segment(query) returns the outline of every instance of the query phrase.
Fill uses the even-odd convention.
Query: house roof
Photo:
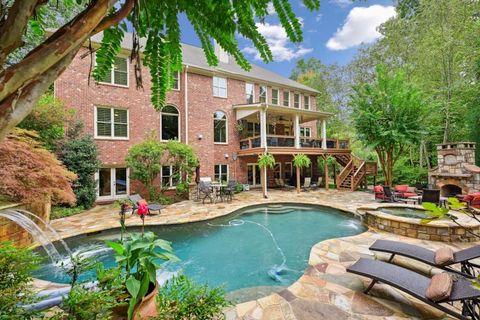
[[[183,64],[212,72],[225,73],[229,74],[234,77],[238,77],[254,79],[258,82],[265,82],[271,84],[275,84],[312,93],[319,93],[317,90],[285,77],[273,72],[254,64],[251,64],[251,71],[244,71],[236,62],[234,58],[229,57],[228,64],[220,61],[217,66],[210,66],[208,63],[202,48],[182,43],[182,52]],[[130,50],[132,49],[132,33],[125,33],[121,46],[123,49]],[[91,41],[98,43],[100,43],[104,33],[99,33],[91,37]],[[142,48],[145,47],[146,39],[140,39],[140,44]]]

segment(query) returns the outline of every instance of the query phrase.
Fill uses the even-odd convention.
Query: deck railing
[[[275,135],[267,135],[267,146],[270,147],[295,148],[295,136]],[[240,149],[244,150],[245,149],[259,148],[261,144],[261,136],[254,136],[246,138],[240,140]],[[322,149],[322,139],[316,138],[300,137],[300,148],[313,148]],[[349,149],[349,140],[335,139],[326,139],[326,145],[327,149]]]

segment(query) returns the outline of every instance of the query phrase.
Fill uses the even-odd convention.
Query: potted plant
[[[173,254],[170,242],[161,239],[157,239],[153,232],[146,232],[144,235],[136,233],[130,234],[128,238],[121,242],[107,241],[107,245],[111,247],[115,252],[116,260],[121,271],[121,281],[123,289],[123,293],[128,296],[124,303],[113,312],[121,316],[127,315],[128,320],[135,319],[144,319],[157,315],[155,303],[155,296],[158,290],[158,285],[156,281],[156,270],[160,268],[159,260],[167,261],[165,260],[178,261],[178,258]]]

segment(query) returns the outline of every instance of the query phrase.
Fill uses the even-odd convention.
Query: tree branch
[[[137,0],[126,0],[124,4],[119,10],[112,14],[104,18],[91,33],[93,35],[102,31],[110,27],[119,23],[128,16],[128,15],[133,9],[135,5],[136,1]]]
[[[0,141],[3,141],[9,131],[17,125],[31,112],[41,96],[55,80],[66,68],[71,62],[80,47],[79,46],[58,62],[46,72],[42,74],[28,85],[23,88],[0,103]]]
[[[44,0],[16,0],[8,12],[7,17],[4,21],[0,23],[0,66],[3,66],[8,55],[23,44],[22,37],[27,27],[28,22],[34,13],[37,7],[45,2]]]

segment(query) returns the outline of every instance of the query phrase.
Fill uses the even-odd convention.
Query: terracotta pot
[[[156,297],[158,290],[158,283],[156,282],[153,288],[141,301],[135,308],[133,315],[133,320],[144,320],[158,315],[156,304]]]

